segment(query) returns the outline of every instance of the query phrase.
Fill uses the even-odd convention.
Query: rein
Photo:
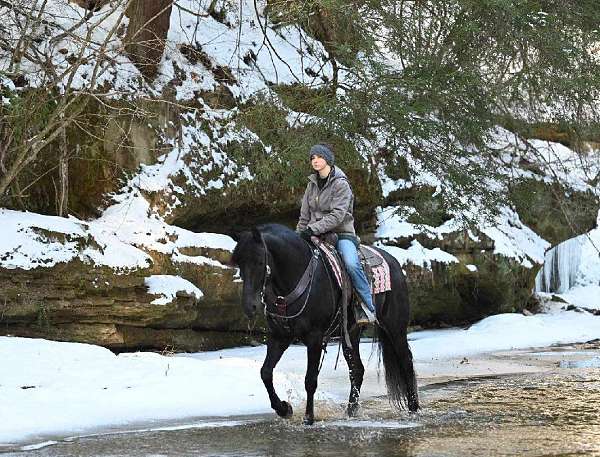
[[[301,315],[304,311],[307,305],[310,294],[315,273],[320,255],[319,248],[311,249],[312,253],[311,258],[301,278],[293,290],[288,294],[284,296],[278,295],[276,297],[274,291],[267,290],[267,285],[273,274],[268,262],[268,250],[264,238],[262,241],[265,253],[265,271],[261,293],[261,301],[264,307],[265,316],[270,316],[274,318],[289,320],[293,319]],[[285,315],[288,306],[298,300],[306,290],[309,289],[303,304],[298,312],[290,316]],[[272,302],[271,305],[275,307],[278,312],[272,312],[268,310],[269,304],[266,299]],[[269,299],[266,295],[270,295]]]

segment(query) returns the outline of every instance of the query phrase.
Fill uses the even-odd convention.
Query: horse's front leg
[[[273,384],[273,369],[279,361],[282,355],[289,346],[290,342],[289,340],[281,341],[270,336],[267,342],[267,354],[261,369],[261,377],[268,393],[271,405],[271,406],[280,417],[288,418],[292,416],[293,412],[291,405],[285,401],[281,401],[275,391]]]
[[[314,422],[314,394],[316,390],[319,371],[320,357],[321,357],[323,340],[322,335],[311,338],[306,342],[307,346],[307,370],[305,378],[305,387],[307,395],[306,409],[304,419],[304,425],[312,425]]]

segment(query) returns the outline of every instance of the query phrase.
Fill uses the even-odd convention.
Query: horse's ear
[[[260,231],[255,227],[252,228],[252,233],[253,239],[257,242],[262,242],[262,235]]]

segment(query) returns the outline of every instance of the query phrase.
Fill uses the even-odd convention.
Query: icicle
[[[575,285],[581,259],[582,250],[582,246],[585,240],[585,234],[577,237],[564,241],[548,251],[545,256],[544,265],[536,277],[535,284],[535,292],[547,292],[564,293]]]

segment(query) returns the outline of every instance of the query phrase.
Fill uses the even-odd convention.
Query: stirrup
[[[371,311],[361,302],[359,307],[355,307],[356,319],[356,325],[361,326],[378,323],[375,313]]]

